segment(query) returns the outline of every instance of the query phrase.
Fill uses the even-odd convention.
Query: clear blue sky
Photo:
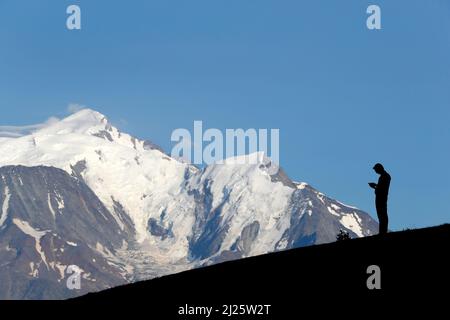
[[[192,128],[194,120],[203,120],[208,128],[281,128],[281,164],[292,179],[308,182],[323,192],[344,202],[358,206],[374,215],[373,195],[366,183],[377,179],[371,168],[375,162],[382,162],[393,177],[390,204],[391,225],[393,229],[434,225],[450,221],[450,123],[450,2],[446,0],[396,1],[201,0],[179,1],[158,0],[110,1],[38,1],[0,0],[0,124],[19,125],[41,122],[51,116],[65,117],[68,103],[83,104],[104,113],[123,130],[142,138],[148,138],[170,150],[170,134],[175,128]],[[66,6],[77,3],[82,8],[82,31],[68,31],[65,26]],[[375,3],[382,7],[382,31],[368,31],[365,26],[367,5]]]

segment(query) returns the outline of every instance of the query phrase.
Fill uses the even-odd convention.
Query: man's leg
[[[379,234],[386,234],[388,231],[388,222],[387,207],[387,203],[383,201],[377,201],[376,206],[378,219],[379,221]]]
[[[386,202],[383,208],[383,217],[384,221],[383,226],[383,233],[388,233],[388,215],[387,208],[387,204]]]

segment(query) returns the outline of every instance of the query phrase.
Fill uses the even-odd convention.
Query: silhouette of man
[[[379,234],[386,234],[388,231],[388,220],[387,205],[389,189],[390,185],[391,177],[385,170],[382,164],[377,163],[373,168],[376,173],[380,175],[378,183],[369,183],[369,186],[375,190],[375,201],[378,219],[379,221]]]

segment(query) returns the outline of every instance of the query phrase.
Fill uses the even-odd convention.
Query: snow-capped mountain
[[[109,123],[104,115],[86,108],[62,120],[49,122],[46,126],[21,137],[0,139],[0,201],[2,208],[0,219],[0,253],[2,265],[9,267],[0,269],[0,280],[11,276],[6,270],[23,275],[23,284],[37,282],[47,272],[46,281],[57,287],[68,264],[89,268],[82,261],[106,261],[105,269],[94,263],[88,272],[94,279],[112,279],[99,281],[99,286],[90,285],[87,290],[97,290],[123,282],[147,278],[207,264],[301,246],[334,241],[339,229],[347,229],[354,238],[373,234],[377,228],[376,222],[366,213],[333,200],[304,183],[295,183],[281,170],[275,175],[269,173],[267,160],[261,152],[246,156],[260,161],[247,161],[245,165],[238,159],[227,159],[224,164],[211,165],[202,170],[170,157],[151,142],[140,140],[120,131]],[[79,253],[75,254],[55,256],[50,253],[68,249],[67,243],[76,243]],[[52,296],[44,293],[46,285],[41,285],[27,298]],[[64,290],[47,289],[62,297],[72,296]],[[25,257],[19,247],[34,241]],[[5,289],[0,286],[0,297],[5,297]],[[19,297],[10,289],[8,296]],[[14,265],[22,260],[21,269]]]

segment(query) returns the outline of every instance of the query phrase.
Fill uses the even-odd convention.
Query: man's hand
[[[371,182],[369,183],[368,183],[371,188],[376,189],[377,188],[377,184],[372,182]]]

